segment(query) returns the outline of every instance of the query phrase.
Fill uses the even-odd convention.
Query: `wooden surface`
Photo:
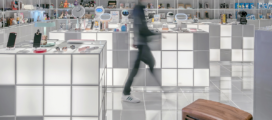
[[[186,107],[182,109],[182,120],[185,120],[187,114],[189,116],[197,119],[198,120],[251,120],[253,119],[251,114],[237,108],[227,105],[217,102],[201,99],[199,99],[194,102]]]

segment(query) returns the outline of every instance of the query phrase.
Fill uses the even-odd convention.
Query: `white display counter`
[[[209,86],[209,73],[210,75],[209,66],[209,33],[202,31],[192,32],[187,33],[177,32],[165,32],[161,33],[167,38],[159,38],[149,43],[150,48],[156,61],[155,69],[154,70],[156,77],[161,83],[159,86],[148,70],[149,68],[142,63],[141,62],[140,68],[138,74],[135,79],[133,86],[145,86],[184,87],[200,87]],[[137,53],[137,49],[131,47],[133,36],[133,32],[107,32],[85,31],[80,32],[74,31],[51,31],[49,34],[50,39],[59,39],[63,40],[76,39],[86,39],[103,40],[107,40],[107,59],[108,71],[107,84],[108,86],[121,87],[123,86],[127,78],[128,73],[132,70]]]
[[[63,47],[68,47],[67,52],[56,52],[56,48],[45,48],[49,51],[41,54],[33,53],[33,48],[17,48],[13,50],[0,49],[0,97],[0,120],[6,119],[29,120],[73,120],[102,120],[103,113],[105,109],[106,76],[107,58],[107,51],[106,53],[107,46],[105,41],[99,41],[83,44],[76,44],[76,49],[71,49],[69,44],[63,41],[58,41],[56,46]],[[79,53],[77,49],[85,46],[97,46],[99,48],[88,53]],[[54,119],[53,117],[59,117]]]

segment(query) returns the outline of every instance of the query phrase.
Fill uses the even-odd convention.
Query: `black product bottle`
[[[206,10],[205,15],[206,19],[209,19],[209,14]]]
[[[199,8],[202,9],[202,3],[199,3]]]
[[[170,4],[168,2],[167,4],[167,8],[169,9],[170,8]]]

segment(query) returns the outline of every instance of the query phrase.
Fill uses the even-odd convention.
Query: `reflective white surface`
[[[0,65],[1,63],[0,67],[1,65],[0,70],[0,84],[15,84],[15,55],[0,55]]]
[[[73,55],[73,84],[98,84],[99,76],[99,56],[97,55]]]
[[[149,88],[151,87],[141,88],[133,88],[132,95],[140,99],[141,99],[141,103],[135,104],[124,102],[121,101],[122,92],[123,88],[109,88],[107,94],[108,92],[108,101],[107,120],[182,120],[182,114],[181,110],[188,105],[194,101],[201,98],[218,102],[238,108],[250,113],[253,114],[253,88],[251,87],[253,84],[253,79],[246,79],[251,77],[244,78],[240,77],[231,77],[231,73],[252,73],[253,67],[252,63],[222,63],[212,62],[211,65],[212,66],[211,73],[215,74],[216,76],[209,77],[209,87],[194,87],[196,88],[188,87],[163,87],[164,91],[163,93],[159,92],[160,88]],[[170,70],[168,74],[174,73],[175,72]],[[171,76],[176,76],[174,75],[168,75]]]
[[[162,69],[162,86],[177,86],[177,69]]]
[[[163,51],[162,54],[162,68],[177,68],[177,52],[175,51]]]
[[[193,33],[181,33],[183,34],[178,34],[178,50],[193,50]]]
[[[127,80],[127,76],[129,72],[128,69],[113,69],[113,75],[114,73],[113,79],[114,83],[113,81],[113,85],[123,86],[126,80]]]
[[[45,55],[45,84],[71,84],[71,55]]]
[[[75,116],[98,116],[98,87],[94,86],[90,87],[91,86],[73,86],[72,107],[72,114]]]
[[[166,37],[162,38],[162,44],[161,42],[162,46],[162,50],[177,50],[177,44],[176,46],[177,42],[177,37],[176,33],[162,33],[162,35]]]
[[[71,98],[71,87],[69,86],[45,86],[45,102],[44,100],[45,107],[44,111],[45,115],[70,115],[71,101],[70,96]]]
[[[43,55],[17,55],[17,84],[42,84],[43,82]]]
[[[232,44],[231,37],[221,37],[220,42],[220,48],[223,49],[231,49],[232,48]]]
[[[19,116],[36,116],[43,115],[43,87],[41,86],[17,86],[16,92],[17,90],[16,101],[16,105],[17,109],[16,110],[16,114]]]
[[[97,38],[96,33],[81,33],[81,39],[89,39],[96,40],[96,36]]]
[[[108,50],[112,50],[113,43],[112,38],[112,33],[97,33],[97,40],[106,40],[107,42],[107,48]]]

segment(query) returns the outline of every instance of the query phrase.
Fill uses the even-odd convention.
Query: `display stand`
[[[107,54],[106,52],[107,46],[105,41],[102,41],[85,44],[77,44],[77,48],[73,50],[69,49],[70,44],[59,41],[58,47],[63,47],[64,45],[68,48],[67,52],[59,53],[54,53],[55,48],[47,48],[47,52],[42,54],[30,53],[18,53],[17,51],[21,49],[24,50],[30,50],[34,48],[16,48],[16,51],[7,52],[4,48],[0,49],[0,60],[1,64],[0,73],[0,106],[6,106],[0,108],[0,119],[3,119],[2,116],[8,116],[9,119],[19,119],[23,116],[26,120],[46,120],[56,116],[60,118],[76,119],[101,120],[105,113],[105,108],[106,106],[105,101],[107,67],[106,58]],[[78,53],[76,49],[84,46],[98,46],[99,48],[91,51],[91,53]]]

